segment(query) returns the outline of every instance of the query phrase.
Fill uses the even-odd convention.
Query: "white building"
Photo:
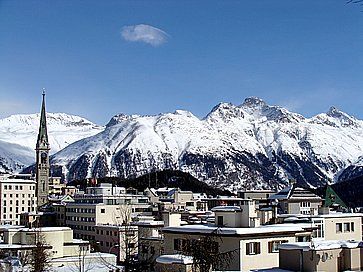
[[[54,227],[32,228],[27,228],[11,226],[4,226],[0,228],[3,239],[3,243],[0,244],[0,249],[3,253],[7,253],[8,256],[17,257],[25,256],[31,250],[35,248],[37,241],[42,241],[50,253],[50,264],[52,267],[52,271],[91,271],[92,268],[98,268],[105,267],[109,269],[105,270],[92,270],[93,271],[116,271],[116,256],[111,254],[98,253],[91,253],[89,242],[87,241],[77,239],[73,239],[73,231],[67,227]],[[25,269],[20,271],[29,271],[26,267]]]
[[[36,211],[37,200],[35,195],[36,189],[36,183],[34,179],[29,175],[2,175],[0,178],[0,223],[5,224],[20,225],[20,214],[28,212],[32,212]]]
[[[213,208],[215,215],[215,220],[214,224],[190,225],[178,226],[177,220],[173,219],[171,224],[167,227],[163,228],[164,239],[163,243],[164,247],[164,254],[178,256],[185,253],[184,249],[196,241],[200,241],[204,238],[208,237],[212,237],[213,241],[210,241],[217,252],[224,254],[231,254],[231,262],[224,268],[229,271],[247,271],[264,268],[277,267],[279,259],[278,254],[278,246],[283,243],[291,243],[299,240],[299,237],[310,237],[312,230],[311,224],[280,224],[260,226],[255,204],[253,200],[240,200],[240,206],[218,206]],[[177,269],[180,269],[180,263],[177,263]],[[159,258],[156,261],[158,262],[164,258]],[[220,269],[223,267],[217,267],[214,269]],[[163,265],[160,271],[163,271]]]

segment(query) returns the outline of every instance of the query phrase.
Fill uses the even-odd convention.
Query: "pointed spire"
[[[42,102],[41,111],[40,122],[38,138],[37,145],[40,146],[38,145],[42,142],[48,144],[48,139],[47,130],[46,119],[45,100],[45,88],[43,88],[42,97]]]

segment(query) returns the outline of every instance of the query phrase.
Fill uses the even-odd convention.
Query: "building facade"
[[[23,213],[32,212],[36,211],[37,206],[36,189],[36,182],[28,175],[5,175],[0,177],[0,220],[1,224],[20,225],[20,215]]]

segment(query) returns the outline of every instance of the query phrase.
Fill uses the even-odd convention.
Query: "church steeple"
[[[39,131],[36,146],[36,188],[37,204],[38,208],[47,203],[48,202],[49,186],[49,172],[50,168],[49,155],[50,146],[49,146],[47,130],[46,116],[45,103],[45,91],[43,88],[41,110]]]
[[[38,145],[44,143],[45,145],[45,143],[49,145],[48,142],[47,126],[46,122],[46,118],[45,101],[45,89],[43,89],[42,98],[41,112],[40,121],[39,131],[38,135],[37,144],[37,148],[41,147]]]

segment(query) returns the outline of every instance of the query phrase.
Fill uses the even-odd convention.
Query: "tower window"
[[[41,152],[41,164],[46,164],[47,162],[47,155],[44,151],[42,154]]]

